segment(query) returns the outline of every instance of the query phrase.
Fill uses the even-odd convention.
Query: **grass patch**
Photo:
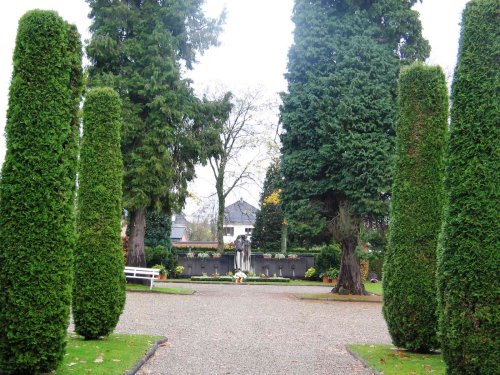
[[[137,364],[161,337],[157,336],[113,334],[101,340],[86,341],[79,336],[72,334],[68,338],[68,343],[64,360],[60,367],[56,371],[56,375],[77,374],[108,375],[115,375],[122,374],[131,369]]]
[[[353,302],[382,302],[382,297],[378,295],[370,295],[366,296],[358,295],[343,295],[328,293],[321,293],[317,294],[301,294],[296,296],[301,299],[320,300],[334,301]]]
[[[137,284],[127,284],[126,289],[127,291],[140,292],[154,293],[173,294],[178,294],[187,295],[195,293],[192,289],[184,288],[176,288],[159,286],[155,285],[152,290],[148,286]]]
[[[360,357],[371,367],[381,372],[385,375],[408,375],[431,374],[438,375],[445,374],[446,370],[445,362],[443,360],[441,354],[416,354],[401,350],[397,350],[391,345],[370,345],[352,344],[347,346],[350,350]]]
[[[365,290],[369,292],[378,294],[379,295],[383,295],[382,284],[383,283],[379,281],[378,283],[365,282],[364,284]]]

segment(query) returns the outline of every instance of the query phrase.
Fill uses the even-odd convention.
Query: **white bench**
[[[154,281],[154,279],[159,277],[159,274],[160,270],[158,269],[149,268],[131,267],[125,267],[124,271],[126,278],[141,279],[145,279],[150,280],[150,289],[152,289]]]

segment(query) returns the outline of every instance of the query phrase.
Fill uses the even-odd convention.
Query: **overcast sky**
[[[294,0],[206,0],[205,8],[208,16],[216,16],[225,5],[227,12],[227,20],[224,32],[221,36],[221,46],[208,51],[200,59],[194,70],[188,74],[194,81],[197,92],[204,92],[207,88],[217,85],[222,85],[231,91],[240,91],[249,88],[259,88],[267,98],[276,99],[276,93],[286,90],[286,82],[283,77],[286,70],[287,52],[293,39],[293,24],[290,19]],[[76,24],[84,40],[89,38],[88,28],[90,23],[87,17],[89,10],[85,0],[16,0],[5,5],[0,13],[0,71],[0,165],[4,161],[5,147],[4,132],[8,95],[8,90],[12,69],[12,54],[14,47],[18,20],[29,9],[54,9],[68,22]],[[421,15],[424,37],[428,39],[432,48],[429,63],[441,65],[447,75],[451,79],[456,59],[461,13],[468,0],[424,0],[423,4],[415,6]],[[195,194],[201,198],[211,195],[209,173],[199,171],[200,178],[192,187]],[[246,191],[238,191],[227,199],[229,204],[243,196],[249,203],[256,204],[259,197],[259,188],[251,188]],[[277,121],[271,114],[268,120],[271,125]]]

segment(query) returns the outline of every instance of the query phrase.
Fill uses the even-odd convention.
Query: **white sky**
[[[276,100],[277,93],[286,90],[286,82],[283,76],[286,70],[288,48],[293,40],[293,24],[290,19],[294,0],[206,0],[205,8],[209,16],[216,16],[225,5],[227,10],[227,18],[224,31],[220,38],[222,46],[208,50],[200,59],[194,70],[187,75],[194,80],[196,91],[201,92],[215,85],[221,85],[232,91],[238,92],[250,88],[260,88],[264,97]],[[88,29],[90,22],[87,17],[89,10],[87,3],[83,0],[16,0],[3,7],[0,17],[0,51],[4,51],[0,56],[0,166],[4,161],[5,150],[4,131],[8,98],[8,90],[12,69],[12,55],[14,47],[18,20],[29,9],[54,9],[66,20],[77,25],[83,39],[89,39]],[[424,0],[423,4],[415,6],[421,15],[424,37],[428,39],[432,48],[429,63],[441,65],[450,80],[456,60],[461,13],[468,0]],[[209,197],[214,192],[213,183],[207,170],[198,169],[199,178],[191,187],[195,195],[201,198]],[[250,203],[256,205],[260,194],[260,186],[250,186],[245,190],[238,190],[228,198],[227,204],[242,197]],[[277,121],[276,115],[270,114],[267,120],[270,126],[275,126]],[[188,212],[192,212],[196,207],[191,203],[188,207]],[[264,171],[264,164],[260,170]]]

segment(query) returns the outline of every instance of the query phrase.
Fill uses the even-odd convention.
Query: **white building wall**
[[[224,236],[223,239],[225,244],[228,243],[234,242],[239,235],[246,235],[247,239],[251,240],[251,236],[252,235],[248,236],[245,230],[247,228],[252,228],[253,231],[253,225],[247,224],[240,224],[242,225],[236,224],[232,224],[230,225],[224,225],[224,228],[228,227],[232,227],[234,228],[234,232],[232,236]]]

